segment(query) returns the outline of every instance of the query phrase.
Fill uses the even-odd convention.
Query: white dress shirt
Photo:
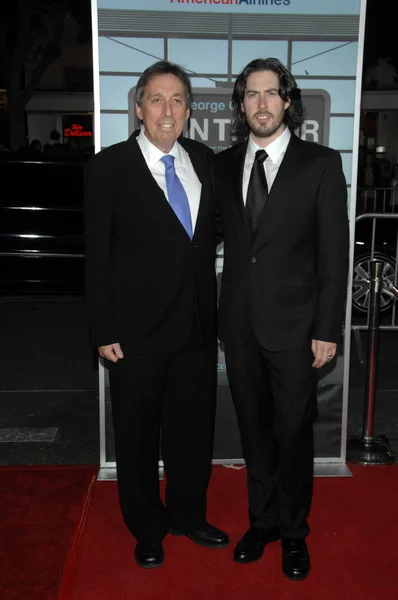
[[[189,155],[177,141],[169,153],[175,157],[175,171],[182,184],[187,195],[191,214],[192,229],[194,232],[198,213],[202,186],[192,165]],[[150,142],[142,129],[137,138],[138,143],[151,173],[169,201],[167,190],[165,174],[166,167],[161,158],[166,155]]]
[[[263,149],[267,152],[268,156],[263,163],[269,192],[270,192],[278,171],[283,159],[292,134],[289,129],[285,128],[281,135],[272,142],[265,148],[258,146],[253,140],[251,136],[249,138],[246,154],[244,166],[242,186],[242,190],[244,205],[246,205],[247,192],[252,168],[254,161],[256,152],[261,149]]]

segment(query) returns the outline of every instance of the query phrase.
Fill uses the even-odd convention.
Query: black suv
[[[85,161],[88,157],[48,159],[43,155],[38,159],[21,159],[19,153],[3,152],[0,159],[0,177],[3,192],[0,204],[0,294],[50,293],[55,294],[82,294],[84,277],[83,260],[84,255],[83,190],[83,174]]]
[[[4,151],[0,156],[0,175],[3,193],[0,202],[0,294],[50,293],[55,294],[84,294],[84,268],[83,175],[86,156],[65,160],[64,156],[48,159],[43,153],[38,160],[26,159]],[[372,257],[382,259],[385,263],[383,276],[386,283],[396,284],[397,245],[398,239],[398,189],[358,189],[353,284],[353,309],[358,314],[367,314],[369,303],[370,261]],[[386,313],[391,309],[395,298],[385,284],[381,299],[381,310]],[[373,214],[385,214],[384,218],[370,218]]]

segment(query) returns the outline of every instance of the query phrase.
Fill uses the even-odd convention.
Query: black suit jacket
[[[264,208],[256,237],[252,238],[246,219],[242,195],[242,178],[247,142],[236,145],[216,155],[213,160],[213,166],[216,197],[221,215],[224,240],[224,264],[219,304],[219,337],[224,342],[243,345],[253,330],[264,349],[279,351],[301,347],[311,339],[333,342],[340,340],[346,293],[349,247],[346,182],[342,171],[341,158],[338,152],[320,145],[302,141],[293,134]]]
[[[169,204],[163,192],[150,172],[137,142],[135,133],[128,140],[104,149],[87,162],[85,177],[85,261],[87,309],[92,342],[95,347],[119,342],[125,353],[171,352],[179,350],[188,340],[193,317],[197,313],[203,342],[208,345],[216,340],[216,284],[214,267],[216,246],[214,201],[209,164],[211,152],[205,145],[186,139],[178,140],[188,153],[202,186],[198,216],[192,242]]]

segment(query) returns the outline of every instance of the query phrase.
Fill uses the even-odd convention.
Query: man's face
[[[244,112],[254,140],[258,145],[264,147],[276,139],[284,130],[283,120],[286,109],[290,106],[290,100],[285,101],[278,95],[279,85],[279,77],[272,71],[258,71],[249,75],[247,79],[245,92],[241,107]]]
[[[186,121],[189,118],[190,110],[187,104],[185,90],[183,83],[173,74],[155,75],[146,85],[141,102],[141,106],[136,105],[136,111],[138,118],[144,122],[145,130],[145,134],[149,141],[164,153],[168,153],[172,148],[175,142],[182,132]]]

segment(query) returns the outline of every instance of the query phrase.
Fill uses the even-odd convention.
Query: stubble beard
[[[259,138],[266,138],[270,137],[276,133],[281,127],[283,123],[283,119],[276,121],[272,121],[268,123],[260,124],[255,121],[256,116],[255,114],[252,120],[248,123],[251,130],[254,135]]]

